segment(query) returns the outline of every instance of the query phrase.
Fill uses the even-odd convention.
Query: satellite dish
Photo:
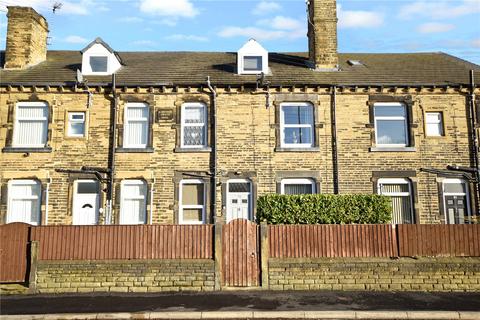
[[[78,69],[77,68],[76,78],[76,82],[79,83],[79,84],[84,82],[83,76],[80,70]]]

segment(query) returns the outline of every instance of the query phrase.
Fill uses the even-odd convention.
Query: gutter
[[[207,86],[210,91],[212,95],[212,117],[213,115],[212,123],[213,131],[212,142],[213,170],[212,177],[213,181],[212,190],[212,216],[215,221],[216,219],[216,215],[217,207],[216,202],[217,174],[217,93],[211,84],[210,77],[208,75],[207,80]]]

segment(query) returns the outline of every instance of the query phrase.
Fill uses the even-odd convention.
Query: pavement
[[[299,291],[283,292],[261,291],[225,291],[204,293],[100,294],[26,295],[0,296],[0,318],[5,320],[16,319],[192,319],[427,319],[431,320],[442,319],[463,319],[480,320],[480,292],[468,293],[385,292],[374,292],[358,291],[354,292],[318,291]]]

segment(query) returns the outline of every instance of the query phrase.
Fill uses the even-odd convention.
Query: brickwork
[[[435,259],[423,258],[416,260],[405,258],[396,260],[378,259],[269,259],[269,289],[274,290],[367,290],[398,291],[480,291],[480,258],[439,258]]]
[[[309,48],[309,57],[315,68],[320,70],[325,69],[332,69],[336,68],[338,64],[337,43],[337,27],[336,0],[311,0],[309,7],[309,22],[308,26]]]
[[[212,291],[214,287],[214,260],[165,260],[131,261],[40,261],[37,267],[37,293],[71,293],[102,292],[164,292],[187,291]]]
[[[33,8],[13,6],[8,6],[8,26],[6,42],[5,69],[21,69],[35,65],[46,60],[48,27],[48,24],[43,16],[39,15]]]
[[[333,193],[333,169],[332,165],[330,97],[327,91],[312,89],[305,90],[295,89],[293,93],[286,89],[272,90],[270,108],[265,108],[266,98],[264,94],[253,94],[249,91],[231,92],[218,88],[218,170],[222,184],[230,178],[241,178],[248,172],[258,195],[277,192],[278,177],[304,177],[307,172],[318,180],[319,192]],[[438,176],[421,172],[421,168],[445,169],[448,164],[469,166],[467,118],[464,97],[459,93],[426,90],[413,95],[412,116],[412,131],[415,141],[412,151],[392,152],[370,151],[375,146],[374,129],[370,126],[368,98],[379,93],[340,92],[337,96],[337,122],[340,193],[371,193],[375,191],[374,171],[379,175],[390,171],[413,172],[415,209],[420,223],[444,223],[444,215],[439,213],[439,197]],[[35,93],[29,88],[14,90],[2,88],[0,98],[0,148],[11,146],[14,127],[16,104],[21,101],[46,101],[50,107],[49,144],[53,151],[44,153],[1,153],[0,160],[2,193],[0,209],[0,220],[5,221],[7,206],[7,184],[10,179],[38,179],[42,184],[44,193],[42,201],[42,224],[72,224],[73,181],[79,178],[94,178],[90,175],[70,175],[56,172],[55,169],[79,169],[83,166],[107,167],[108,157],[108,142],[111,102],[103,89],[94,93],[92,106],[87,107],[87,94],[79,91],[37,88]],[[122,179],[140,178],[146,180],[152,196],[148,202],[148,222],[165,224],[178,222],[178,188],[176,172],[192,172],[204,176],[206,182],[210,180],[212,153],[208,150],[187,153],[178,151],[180,106],[183,102],[211,100],[206,91],[181,89],[164,92],[148,93],[146,89],[130,90],[121,94],[118,118],[119,136],[117,146],[121,147],[123,112],[126,101],[143,101],[149,103],[153,120],[151,126],[153,153],[128,153],[119,151],[116,155],[116,199],[114,221],[117,222],[120,204],[118,193]],[[279,122],[276,115],[281,101],[307,101],[315,106],[316,143],[317,149],[306,152],[278,149]],[[68,111],[85,111],[87,116],[87,135],[84,139],[67,137],[67,115]],[[445,137],[426,137],[424,131],[424,115],[426,111],[443,111],[445,126]],[[225,201],[220,184],[217,188],[217,216],[225,217]],[[159,110],[171,112],[173,116],[169,121],[156,117]],[[207,207],[208,223],[213,221],[211,210]],[[207,103],[210,121],[211,105]],[[401,95],[381,93],[388,96],[405,96]],[[48,188],[48,209],[45,203]],[[103,192],[101,207],[105,205]],[[104,221],[101,214],[100,223]]]

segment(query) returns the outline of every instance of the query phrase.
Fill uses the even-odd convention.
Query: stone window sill
[[[415,152],[417,151],[415,147],[373,147],[368,150],[371,152]]]
[[[146,147],[148,148],[116,148],[115,152],[116,151],[118,153],[154,153],[154,148],[150,147]]]
[[[303,148],[294,148],[286,147],[288,148],[282,147],[277,147],[273,150],[276,152],[319,152],[320,150],[320,148],[319,147]]]
[[[207,153],[212,151],[212,148],[210,147],[192,148],[186,148],[176,147],[174,150],[175,153]]]
[[[4,147],[2,150],[3,153],[51,153],[53,148],[49,147],[33,148],[23,147]]]

